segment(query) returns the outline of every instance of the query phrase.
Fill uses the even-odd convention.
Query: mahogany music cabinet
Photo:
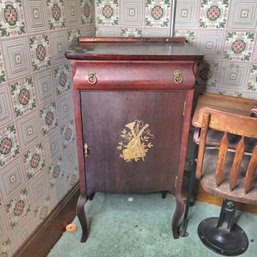
[[[84,206],[88,198],[92,197],[95,192],[118,193],[136,193],[169,192],[175,195],[177,205],[172,222],[172,229],[174,238],[178,238],[178,223],[184,211],[184,205],[181,195],[181,190],[186,154],[197,63],[203,58],[202,54],[191,46],[187,45],[184,38],[80,38],[80,42],[67,50],[66,57],[71,60],[73,87],[73,94],[80,182],[80,197],[77,204],[77,214],[82,227],[82,242],[86,241],[87,235],[87,225]]]

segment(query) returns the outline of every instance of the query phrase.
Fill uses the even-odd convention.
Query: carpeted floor
[[[81,230],[79,225],[78,231],[74,234],[65,233],[50,252],[48,257],[152,257],[204,257],[221,256],[207,249],[200,241],[197,234],[197,227],[202,218],[219,216],[220,207],[213,205],[198,202],[191,208],[188,228],[189,236],[174,241],[171,230],[171,220],[175,206],[174,196],[168,195],[166,199],[162,199],[160,194],[132,195],[121,195],[101,194],[99,193],[95,195],[94,200],[86,204],[86,211],[90,230],[88,239],[86,243],[80,243]],[[249,238],[249,248],[241,257],[257,257],[257,216],[249,213],[239,213],[238,219],[237,223],[243,227]],[[77,217],[73,222],[79,224]]]

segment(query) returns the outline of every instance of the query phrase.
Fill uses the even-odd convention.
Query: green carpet
[[[171,229],[171,220],[175,206],[174,196],[168,195],[166,199],[162,199],[160,194],[130,195],[123,195],[101,194],[99,193],[95,195],[94,200],[86,204],[86,210],[90,232],[86,243],[80,243],[81,230],[79,225],[79,230],[74,234],[65,233],[50,252],[48,257],[152,257],[202,257],[221,256],[205,248],[199,239],[197,233],[197,227],[200,221],[207,217],[219,216],[220,207],[213,205],[198,202],[191,208],[188,228],[189,236],[175,240],[173,239]],[[240,256],[257,257],[257,216],[249,213],[239,213],[238,224],[242,226],[247,234],[249,239],[249,249]],[[79,224],[77,217],[73,222]],[[129,201],[130,196],[134,201]]]

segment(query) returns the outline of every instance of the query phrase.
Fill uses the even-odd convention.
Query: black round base
[[[239,255],[246,251],[248,247],[248,238],[246,234],[241,227],[234,223],[232,230],[230,232],[223,228],[217,228],[218,218],[208,218],[204,220],[199,224],[198,229],[198,234],[203,244],[213,251],[219,254],[227,256],[234,256]]]

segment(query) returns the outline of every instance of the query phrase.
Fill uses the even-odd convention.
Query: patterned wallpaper
[[[69,62],[64,58],[64,51],[79,36],[94,36],[94,22],[96,22],[97,36],[120,36],[124,37],[171,36],[171,14],[172,0],[6,0],[0,0],[0,256],[11,256],[78,180],[72,104],[70,95],[71,91]],[[177,0],[175,35],[185,36],[192,45],[202,50],[205,55],[205,61],[200,64],[197,81],[197,90],[257,99],[257,0]]]
[[[64,56],[65,49],[79,36],[94,36],[94,2],[90,0],[0,0],[0,256],[8,257],[12,255],[72,187],[78,179],[73,114],[71,94],[70,67]]]
[[[257,8],[257,0],[177,0],[175,26],[176,36],[184,36],[188,39],[189,43],[198,48],[205,54],[205,61],[200,64],[198,71],[197,86],[197,90],[249,98],[257,99]],[[124,37],[171,36],[171,26],[172,0],[96,0],[96,18],[97,36],[120,36]]]

